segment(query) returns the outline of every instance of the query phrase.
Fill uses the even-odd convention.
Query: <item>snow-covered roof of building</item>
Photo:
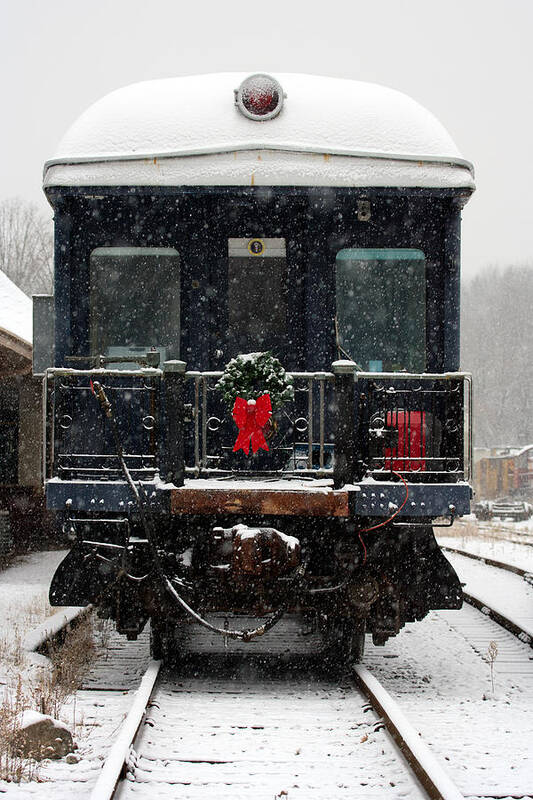
[[[4,272],[0,270],[0,330],[31,345],[32,341],[32,300],[19,288],[12,282]]]
[[[245,117],[235,104],[234,91],[247,74],[225,73],[142,82],[114,91],[92,105],[67,131],[53,158],[45,164],[44,186],[184,185],[397,186],[474,189],[472,164],[464,160],[446,129],[428,110],[403,93],[381,86],[350,80],[294,74],[274,74],[287,96],[280,114],[272,119],[259,121]]]

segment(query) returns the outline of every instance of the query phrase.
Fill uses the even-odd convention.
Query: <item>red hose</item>
[[[393,470],[391,470],[404,484],[406,491],[404,500],[399,508],[388,518],[384,521],[373,526],[362,529],[358,532],[359,539],[361,543],[364,553],[363,566],[366,562],[367,558],[367,550],[364,541],[362,537],[362,533],[369,532],[383,527],[392,521],[396,517],[406,504],[409,496],[408,484],[401,474]]]

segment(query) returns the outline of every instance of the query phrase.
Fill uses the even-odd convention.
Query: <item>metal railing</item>
[[[216,388],[216,384],[222,376],[223,372],[202,372],[190,371],[185,373],[186,387],[186,417],[193,426],[193,446],[192,457],[187,461],[186,470],[189,474],[211,474],[223,472],[276,472],[306,474],[316,476],[331,475],[333,468],[333,442],[326,440],[332,426],[326,424],[327,411],[332,410],[334,374],[327,372],[290,372],[294,387],[294,399],[273,415],[273,424],[267,435],[269,452],[259,454],[253,458],[233,453],[233,446],[236,436],[236,428],[231,416],[231,410],[223,406],[220,392]]]
[[[356,374],[359,391],[359,465],[376,478],[392,471],[409,474],[411,480],[435,481],[442,480],[469,480],[471,476],[472,450],[471,424],[472,418],[472,377],[466,373],[426,374],[417,375],[396,373],[360,373]]]
[[[119,370],[49,369],[45,378],[46,406],[46,432],[45,461],[47,478],[92,480],[117,479],[121,477],[110,427],[92,391],[91,380],[99,380],[110,399],[124,450],[126,462],[136,480],[151,480],[159,470],[163,479],[181,486],[185,474],[197,477],[219,475],[293,475],[315,477],[334,477],[337,487],[370,476],[386,481],[395,472],[409,474],[409,480],[429,482],[469,480],[471,476],[471,425],[472,393],[471,376],[465,373],[423,374],[356,372],[352,362],[334,362],[331,372],[293,372],[294,399],[275,412],[265,433],[269,449],[249,456],[232,452],[238,430],[216,384],[223,372],[186,371],[184,362],[166,362],[163,369]]]
[[[45,464],[47,477],[58,477],[63,479],[110,480],[122,477],[110,424],[104,415],[92,387],[92,380],[99,380],[111,403],[124,452],[125,462],[136,480],[146,480],[154,477],[158,468],[161,380],[162,373],[157,369],[137,370],[97,370],[49,369],[45,377],[46,412],[45,416],[46,432]]]

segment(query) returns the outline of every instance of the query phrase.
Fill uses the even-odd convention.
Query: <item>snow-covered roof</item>
[[[8,278],[6,274],[0,270],[0,331],[8,334],[31,345],[32,341],[32,300]]]
[[[234,103],[234,91],[247,74],[226,73],[141,82],[115,91],[95,103],[74,122],[62,140],[53,158],[45,164],[44,186],[185,185],[409,186],[474,189],[472,166],[462,156],[445,128],[429,111],[405,94],[382,86],[350,80],[294,74],[274,74],[287,96],[280,114],[273,119],[258,121],[245,117]]]

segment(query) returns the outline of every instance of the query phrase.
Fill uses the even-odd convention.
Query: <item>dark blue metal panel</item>
[[[46,483],[47,508],[55,510],[104,514],[115,513],[136,514],[137,505],[128,484],[120,481],[108,482],[103,481],[93,482],[63,481],[52,479]],[[465,484],[409,484],[409,494],[407,502],[397,518],[435,518],[439,516],[461,516],[470,513],[471,488]],[[384,482],[358,483],[351,492],[350,506],[354,516],[387,518],[402,505],[406,495],[405,485]],[[151,511],[170,514],[170,491],[152,482],[142,482]]]
[[[48,366],[65,366],[64,360],[66,355],[71,352],[71,328],[70,266],[71,252],[71,234],[72,220],[64,205],[60,204],[55,213],[54,256],[55,267],[54,282],[55,310],[55,363]]]
[[[444,248],[443,261],[445,273],[444,278],[444,339],[443,368],[448,371],[460,370],[460,209],[454,204],[450,203],[450,211],[446,218],[444,228]]]
[[[128,484],[123,481],[96,481],[92,482],[82,481],[62,481],[55,478],[46,482],[46,495],[47,507],[51,510],[94,513],[99,515],[112,513],[133,514],[137,513],[137,503]],[[143,482],[139,485],[144,488],[149,505],[151,510],[164,513],[170,513],[170,492],[161,490],[152,482]]]
[[[470,513],[471,487],[466,484],[408,484],[408,500],[398,517],[419,517],[434,518],[440,516],[460,516]],[[406,498],[406,489],[402,483],[395,484],[374,481],[359,484],[353,496],[353,506],[355,515],[386,518],[392,515],[396,509],[400,507]]]
[[[291,347],[281,357],[291,369],[324,369],[335,357],[334,315],[335,281],[335,255],[342,247],[414,247],[423,250],[427,259],[427,297],[428,371],[449,370],[458,367],[458,275],[459,215],[455,193],[429,190],[345,189],[244,188],[234,187],[212,188],[116,187],[112,189],[66,189],[50,192],[56,208],[56,273],[57,365],[63,365],[66,355],[88,355],[88,264],[91,250],[99,246],[171,246],[177,248],[182,261],[182,357],[191,369],[220,369],[215,353],[224,353],[224,281],[220,279],[226,268],[227,236],[267,235],[285,237],[290,255],[291,324],[296,330],[306,317],[306,330],[291,337]],[[357,219],[357,202],[361,196],[371,201],[371,219],[366,223]],[[295,275],[294,264],[298,262],[300,275]],[[305,337],[305,355],[299,343]],[[305,286],[305,312],[302,306]]]

